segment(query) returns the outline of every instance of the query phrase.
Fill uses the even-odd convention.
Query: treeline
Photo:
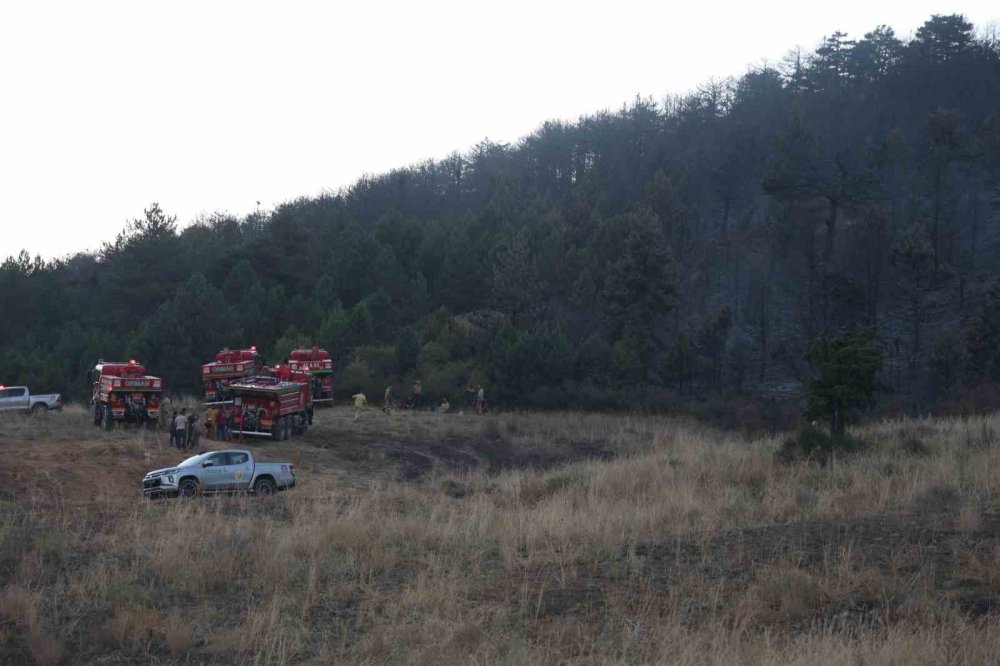
[[[156,204],[98,252],[47,262],[20,254],[0,266],[0,380],[84,396],[85,372],[97,357],[137,357],[178,391],[197,391],[200,365],[222,347],[256,344],[276,360],[300,343],[325,345],[336,358],[342,393],[422,379],[426,393],[460,399],[467,384],[482,382],[494,402],[530,406],[671,408],[682,402],[735,397],[798,401],[815,370],[806,359],[812,341],[848,330],[867,330],[884,352],[883,399],[910,410],[959,399],[965,389],[1000,380],[1000,39],[979,33],[961,15],[935,16],[905,42],[883,25],[855,40],[837,31],[811,53],[792,53],[779,68],[765,66],[659,103],[645,99],[570,123],[548,122],[515,145],[484,141],[468,152],[361,179],[345,192],[295,201],[240,219],[220,213],[182,229]]]

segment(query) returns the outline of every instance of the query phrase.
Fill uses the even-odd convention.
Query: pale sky
[[[798,1],[718,2],[551,1],[461,2],[263,2],[218,0],[147,2],[10,0],[0,7],[0,259],[24,249],[48,258],[100,247],[155,200],[183,226],[218,210],[240,215],[286,201],[348,186],[362,175],[466,150],[484,138],[514,142],[548,119],[573,119],[641,97],[687,92],[711,77],[739,76],[751,65],[778,61],[794,46],[811,51],[823,37],[839,29],[856,37],[884,22],[906,38],[933,13],[963,13],[980,28],[1000,18],[997,2],[855,1],[816,3]]]

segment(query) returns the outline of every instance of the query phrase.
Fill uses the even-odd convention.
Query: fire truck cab
[[[308,375],[303,382],[300,378],[282,378],[279,371],[275,376],[255,376],[232,381],[229,386],[236,412],[236,428],[233,434],[250,436],[269,437],[279,441],[287,439],[294,433],[298,434],[305,431],[312,419],[312,395]]]
[[[328,351],[314,346],[312,349],[295,349],[289,354],[288,365],[292,370],[308,372],[319,381],[319,386],[313,401],[319,403],[332,401],[333,362]]]
[[[146,368],[133,359],[126,362],[110,362],[99,360],[92,371],[87,374],[93,387],[92,398],[92,416],[94,424],[108,431],[115,422],[132,423],[140,425],[156,425],[160,416],[160,406],[163,390],[162,378],[146,375]]]
[[[256,347],[252,345],[249,349],[235,350],[223,349],[216,355],[215,360],[202,366],[202,374],[205,390],[205,405],[232,404],[232,397],[228,387],[233,380],[261,375],[263,371],[264,359],[257,351]]]

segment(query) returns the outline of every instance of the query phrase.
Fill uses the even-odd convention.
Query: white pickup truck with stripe
[[[143,495],[150,497],[174,496],[189,497],[204,493],[213,493],[247,491],[263,497],[296,485],[296,474],[294,465],[290,463],[269,463],[255,462],[251,453],[245,450],[224,450],[208,452],[188,458],[174,467],[151,471],[143,477]]]

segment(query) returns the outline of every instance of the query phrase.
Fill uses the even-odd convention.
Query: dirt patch
[[[370,413],[356,422],[344,410],[330,409],[317,416],[317,424],[299,442],[330,452],[343,467],[358,475],[383,476],[403,481],[417,480],[435,470],[449,473],[475,471],[494,474],[507,469],[544,469],[571,462],[592,459],[609,460],[616,455],[614,446],[605,438],[550,436],[512,418],[502,422],[493,417],[485,419],[474,415],[447,415],[413,412],[388,416]]]

